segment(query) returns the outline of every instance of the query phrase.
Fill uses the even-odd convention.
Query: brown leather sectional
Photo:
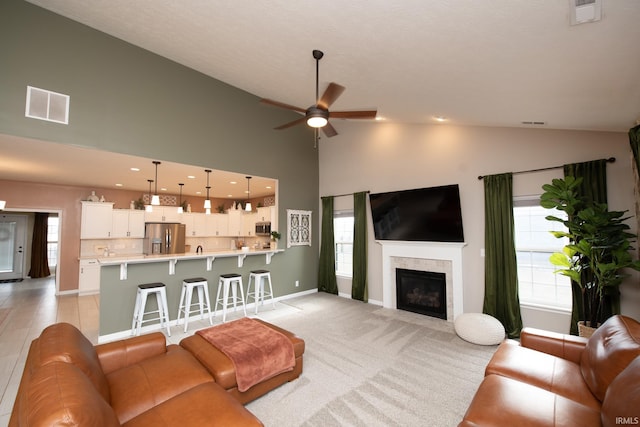
[[[475,395],[459,427],[482,426],[572,426],[576,427],[634,425],[640,424],[640,323],[626,316],[614,316],[606,321],[589,339],[528,328],[523,329],[520,341],[506,340],[500,345],[485,369],[485,377]]]
[[[66,323],[58,323],[48,327],[32,342],[8,426],[40,426],[63,425],[94,426],[178,426],[182,427],[201,426],[262,426],[261,422],[241,404],[301,375],[304,341],[284,330],[297,349],[295,370],[271,379],[268,385],[256,384],[257,390],[247,389],[248,395],[239,400],[217,383],[211,371],[211,366],[205,367],[189,350],[177,345],[167,345],[163,333],[154,333],[95,346],[75,327]],[[219,357],[224,369],[228,370],[228,362]]]

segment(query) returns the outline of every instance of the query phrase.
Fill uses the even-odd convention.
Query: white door
[[[0,215],[0,280],[23,279],[25,243],[27,222],[27,216],[23,215]]]

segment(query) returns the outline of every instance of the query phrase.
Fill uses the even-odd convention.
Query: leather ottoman
[[[226,390],[241,403],[245,404],[263,395],[277,387],[300,376],[303,366],[303,355],[305,348],[305,341],[294,334],[260,319],[252,319],[282,334],[290,340],[293,346],[295,358],[295,365],[293,370],[279,374],[255,385],[242,393],[238,388],[235,366],[230,358],[197,333],[182,340],[179,345],[195,356],[214,378],[216,383]]]

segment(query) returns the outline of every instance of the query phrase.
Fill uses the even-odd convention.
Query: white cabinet
[[[83,201],[82,204],[81,229],[81,239],[97,239],[110,238],[112,231],[112,219],[113,203],[107,202],[89,202]]]
[[[207,216],[207,235],[212,237],[229,236],[228,227],[228,215],[224,214],[212,214]]]
[[[257,217],[256,222],[268,222],[273,221],[271,220],[275,218],[275,206],[269,206],[265,207],[258,207],[257,210]]]
[[[182,214],[177,212],[177,207],[161,206],[153,206],[152,212],[145,212],[145,222],[182,222]]]
[[[100,263],[95,259],[84,259],[80,261],[80,265],[78,290],[80,295],[92,294],[100,292]]]
[[[112,228],[111,237],[118,238],[144,238],[145,226],[145,212],[141,210],[117,209],[112,210]]]
[[[246,213],[242,215],[242,236],[255,236],[255,228],[256,222],[258,215],[252,212],[253,213]]]
[[[208,236],[207,223],[207,215],[203,213],[186,213],[182,215],[182,221],[185,225],[185,231],[186,237],[204,237]]]
[[[228,231],[227,235],[232,236],[242,236],[242,211],[238,210],[230,210],[227,215],[228,217]]]

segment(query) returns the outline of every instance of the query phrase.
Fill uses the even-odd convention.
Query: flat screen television
[[[419,241],[448,242],[464,242],[464,237],[458,184],[444,186],[370,194],[371,211],[376,240]]]

